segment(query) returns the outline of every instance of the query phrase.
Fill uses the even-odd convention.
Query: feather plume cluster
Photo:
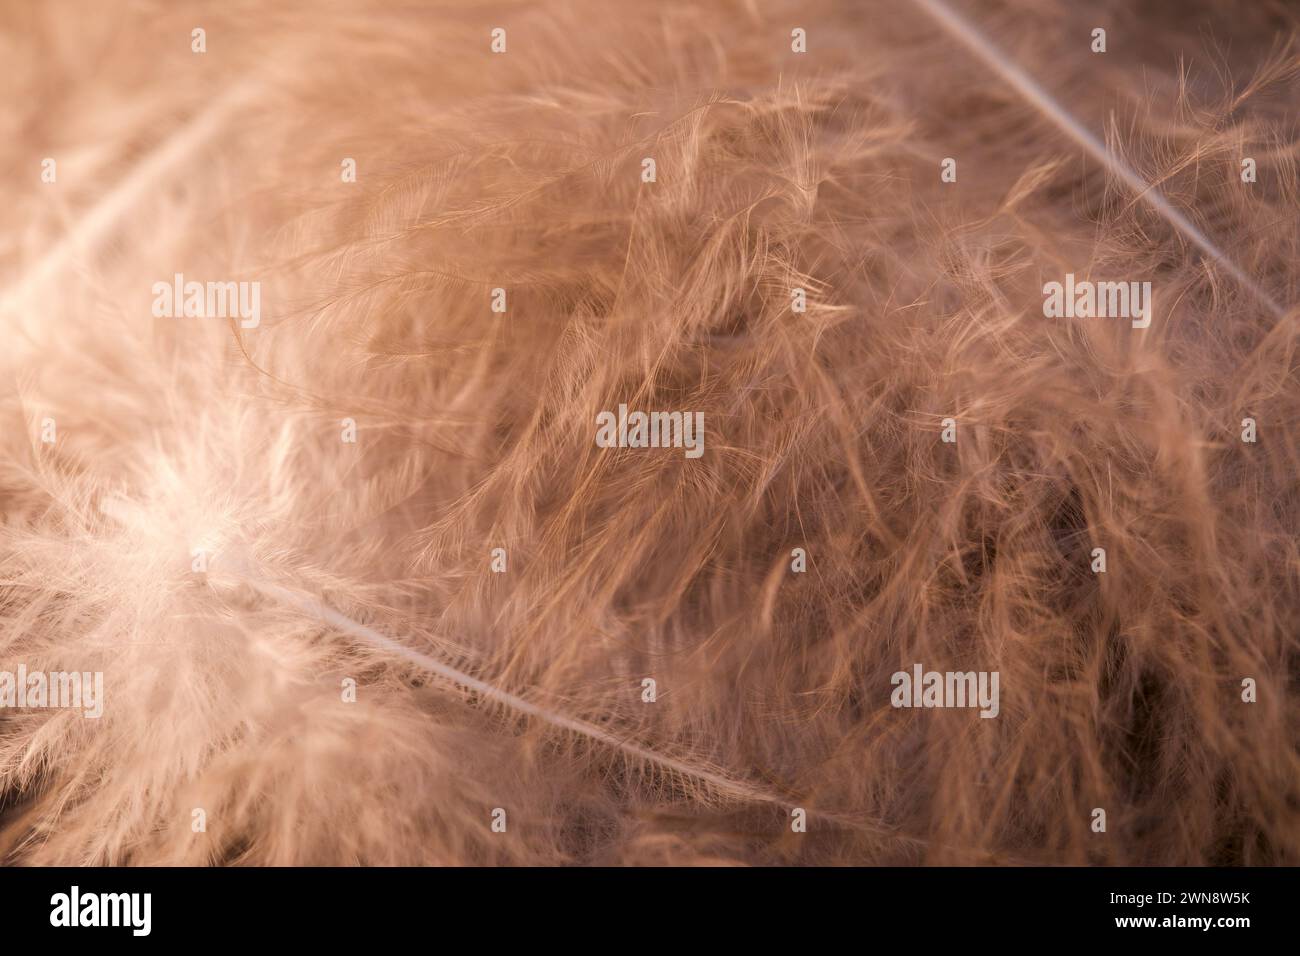
[[[1297,366],[1300,19],[1283,4],[762,0],[513,4],[51,2],[0,11],[6,223],[0,254],[4,429],[0,431],[0,671],[103,672],[103,717],[50,707],[0,709],[0,856],[28,864],[1300,863],[1300,511]],[[1044,317],[1042,285],[1065,275],[1153,283],[1153,323]],[[1000,714],[891,706],[891,675],[914,667],[1000,674]],[[707,450],[598,447],[595,416],[619,407],[703,412]],[[155,315],[153,285],[175,277],[261,285],[261,321]],[[1097,140],[1091,152],[1053,115],[1052,103]]]

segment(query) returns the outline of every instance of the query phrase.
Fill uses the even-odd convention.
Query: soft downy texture
[[[1297,19],[1280,4],[1101,3],[1086,14],[1064,1],[953,4],[1233,257],[1286,310],[1279,318],[1215,266],[918,8],[881,3],[448,4],[421,8],[376,3],[44,4],[3,10],[7,232],[0,246],[6,343],[0,466],[0,669],[104,671],[104,717],[51,709],[0,712],[0,850],[7,862],[34,864],[653,864],[1290,863],[1300,862],[1300,765],[1294,697],[1300,617],[1296,471]],[[1065,275],[1154,283],[1154,321],[1044,318],[1042,285]],[[1000,673],[1000,715],[890,707],[890,675],[925,668]],[[152,317],[152,283],[186,279],[261,282],[262,323]],[[629,408],[704,412],[706,453],[595,446],[596,413]],[[312,611],[320,606],[513,697],[468,690]],[[44,156],[58,159],[57,184],[39,182]],[[1108,29],[1108,52],[1088,51],[1094,26]],[[1241,157],[1257,159],[1258,182],[1240,182]],[[942,158],[958,159],[957,183],[939,181]],[[507,53],[489,52],[492,28],[507,29]],[[1258,421],[1258,443],[1239,440],[1244,417]],[[207,30],[207,53],[190,52],[193,27]],[[808,31],[808,53],[791,52],[794,27]],[[791,289],[807,289],[807,312],[791,312]]]

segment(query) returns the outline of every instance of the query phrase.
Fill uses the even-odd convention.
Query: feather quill
[[[630,741],[602,727],[536,704],[419,651],[339,612],[316,598],[267,581],[252,570],[243,554],[228,551],[222,563],[223,570],[241,580],[264,596],[296,609],[369,646],[394,656],[495,704],[614,749],[628,756],[707,785],[714,792],[740,802],[790,807],[790,799],[711,769],[670,756]],[[920,846],[925,842],[864,821],[856,816],[835,812],[821,812],[818,817],[828,823],[873,833],[878,836]]]
[[[1055,126],[1081,146],[1114,177],[1125,184],[1137,198],[1144,202],[1249,292],[1277,318],[1282,319],[1288,312],[1180,210],[1173,206],[1154,184],[1149,183],[1091,132],[1035,79],[1012,60],[975,25],[944,0],[913,0],[916,4],[947,32],[973,53]]]
[[[124,178],[89,209],[77,217],[75,226],[54,246],[6,289],[0,300],[0,314],[7,314],[23,306],[45,283],[58,276],[76,254],[84,254],[120,223],[143,198],[158,188],[159,182],[175,174],[194,153],[215,137],[238,111],[252,99],[258,85],[251,80],[233,88],[200,110],[182,127],[136,164]]]

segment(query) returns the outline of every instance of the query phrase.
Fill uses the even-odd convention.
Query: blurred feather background
[[[1297,13],[1293,5],[1041,0],[951,3],[1222,248],[1282,307],[1272,312],[911,2],[99,3],[57,2],[0,6],[4,391],[0,399],[0,668],[104,671],[104,717],[54,710],[0,710],[0,853],[28,864],[1296,863],[1300,858],[1300,764],[1295,687],[1300,656],[1297,454]],[[1154,283],[1154,323],[1043,317],[1041,286],[1065,273]],[[890,708],[890,675],[919,661],[929,669],[999,671],[1001,714]],[[595,414],[618,405],[705,412],[707,453],[595,447]],[[262,283],[262,323],[153,317],[151,284],[173,277]],[[318,612],[321,606],[496,690],[459,686]],[[195,548],[215,555],[207,574],[190,571]],[[790,312],[793,287],[808,289],[808,312]],[[1242,418],[1257,419],[1258,443],[1239,440]],[[940,182],[943,158],[958,159],[958,182]],[[807,809],[808,832],[791,832],[791,808]],[[792,548],[807,550],[807,573],[790,572]],[[1106,548],[1108,572],[1090,571],[1092,548]],[[1258,161],[1258,182],[1240,181],[1244,156]],[[491,549],[506,549],[508,572],[491,572]],[[1090,52],[1093,28],[1107,29],[1107,52]],[[57,160],[57,182],[41,183],[42,158]]]

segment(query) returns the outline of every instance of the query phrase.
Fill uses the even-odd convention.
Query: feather
[[[931,18],[995,72],[1049,122],[1078,144],[1116,179],[1123,183],[1135,197],[1148,205],[1174,228],[1278,318],[1283,319],[1288,311],[1181,211],[1172,205],[1155,185],[1147,181],[1076,118],[1032,76],[1014,62],[970,20],[955,10],[947,0],[912,0]]]
[[[264,580],[252,567],[247,555],[228,548],[219,559],[219,572],[234,575],[255,590],[380,651],[396,657],[486,701],[615,750],[637,762],[645,762],[682,777],[705,784],[712,791],[730,800],[787,808],[806,801],[781,796],[715,770],[657,752],[592,723],[575,718],[531,702],[418,651],[336,611],[315,597]],[[914,846],[925,846],[925,842],[870,823],[858,816],[832,810],[819,810],[818,819],[827,824],[869,832],[876,836]]]
[[[8,110],[0,197],[16,227],[0,238],[8,385],[0,399],[0,856],[32,865],[1274,864],[1300,861],[1300,738],[1287,678],[1300,667],[1295,328],[1258,305],[1227,266],[1160,210],[1165,201],[1279,301],[1293,301],[1297,277],[1296,16],[1273,5],[1142,4],[1017,0],[993,37],[1019,60],[1009,75],[965,55],[930,16],[897,17],[889,0],[732,3],[441,5],[244,3],[205,12],[147,0],[110,11],[88,0],[0,7]],[[1096,275],[1154,275],[1166,323],[1139,336],[1125,322],[1041,317],[1043,272],[1081,261]],[[596,422],[619,408],[702,415],[703,453],[598,444]],[[267,319],[257,325],[154,307],[150,292],[178,275],[209,286],[256,277]],[[102,715],[5,701],[7,674],[103,674]],[[917,671],[1000,678],[999,710],[928,705],[894,691]],[[1094,57],[1041,42],[1045,27],[1083,37],[1095,18],[1143,40],[1139,56]],[[1143,135],[1129,167],[1086,134],[1107,110]],[[58,181],[42,182],[36,156],[58,159]],[[1083,160],[1062,162],[1062,122]],[[1050,76],[1069,114],[1029,78]],[[961,180],[940,178],[943,157],[961,160]],[[1238,178],[1253,153],[1260,181]]]
[[[78,256],[89,257],[97,243],[123,220],[147,193],[171,176],[198,150],[210,142],[253,97],[259,85],[256,79],[250,78],[226,91],[223,95],[200,108],[184,125],[146,156],[136,162],[118,184],[97,200],[91,208],[79,213],[71,230],[6,288],[0,300],[0,315],[30,307],[32,297],[48,282],[58,277]]]

